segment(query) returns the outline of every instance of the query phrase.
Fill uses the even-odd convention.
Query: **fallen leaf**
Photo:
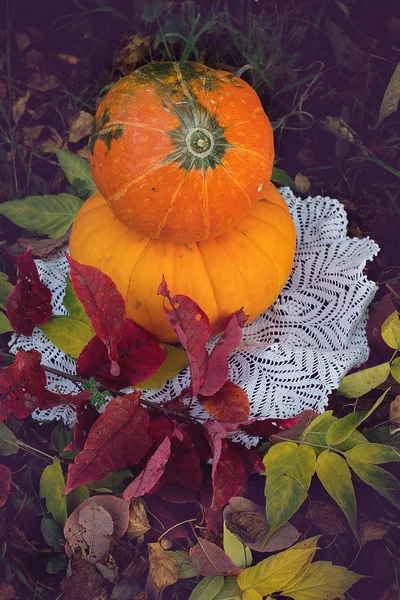
[[[98,190],[92,178],[89,161],[68,150],[62,149],[55,149],[55,153],[60,166],[69,182],[82,196],[84,191],[90,195],[95,193]]]
[[[302,413],[298,416],[286,419],[275,419],[271,418],[265,419],[256,419],[252,422],[248,424],[240,423],[239,427],[249,435],[262,438],[267,437],[271,437],[271,441],[275,442],[274,436],[276,433],[276,438],[278,441],[282,435],[285,439],[286,435],[292,439],[298,439],[301,433],[309,423],[310,416]],[[303,411],[311,414],[314,411]],[[302,421],[304,418],[304,428]]]
[[[128,466],[136,464],[144,457],[153,442],[146,431],[149,424],[149,414],[139,403],[141,392],[135,392],[122,397],[118,397],[111,400],[90,431],[82,452],[76,456],[75,463],[69,466],[66,486],[64,494],[68,494],[72,489],[87,482],[102,479],[108,472],[117,472]]]
[[[368,519],[361,519],[359,526],[359,531],[361,546],[364,546],[367,542],[376,540],[380,540],[384,538],[388,533],[390,529],[390,526],[379,521],[375,521]]]
[[[97,336],[93,337],[82,350],[77,362],[77,374],[86,378],[94,377],[98,381],[115,389],[122,389],[129,386],[135,386],[155,374],[163,363],[168,351],[154,338],[150,334],[134,323],[126,320],[123,324],[122,335],[117,344],[114,356],[118,364],[119,372],[117,376],[111,374],[111,363],[105,343]]]
[[[305,194],[309,191],[310,187],[310,182],[308,177],[299,173],[295,176],[294,182],[295,184],[300,193],[304,193]]]
[[[74,438],[72,442],[65,447],[65,450],[70,451],[76,449],[82,452],[91,428],[100,416],[100,414],[92,404],[90,398],[90,392],[87,392],[76,404],[76,421],[74,425]]]
[[[110,372],[114,376],[119,376],[120,370],[118,363],[118,343],[121,339],[125,323],[126,323],[125,302],[111,279],[97,268],[80,264],[71,257],[67,256],[70,266],[70,274],[72,285],[88,316],[96,333],[106,346],[111,364]]]
[[[126,467],[117,473],[112,472],[107,475],[102,479],[97,481],[88,482],[86,485],[88,489],[93,490],[99,493],[105,493],[122,494],[127,486],[123,483],[125,479],[134,477],[131,470]]]
[[[129,484],[125,491],[123,496],[125,500],[129,501],[131,498],[143,496],[151,491],[162,476],[164,472],[166,464],[170,456],[171,450],[171,441],[170,436],[167,436],[160,445],[155,452],[149,459],[140,475]]]
[[[63,352],[69,355],[73,358],[77,359],[90,341],[96,335],[91,325],[65,315],[58,315],[53,317],[46,323],[39,326],[48,339]]]
[[[0,406],[0,421],[3,421],[9,414],[13,414],[18,418],[24,418],[30,415],[37,408],[43,405],[45,398],[47,378],[45,372],[41,366],[41,355],[38,351],[34,350],[29,351],[19,350],[12,365],[0,368],[0,391],[2,396]]]
[[[188,553],[184,551],[179,550],[177,551],[168,551],[168,554],[174,558],[177,563],[179,568],[178,575],[178,579],[183,579],[195,577],[199,574],[199,570],[193,568],[191,557]]]
[[[397,111],[399,105],[400,99],[400,62],[396,68],[389,82],[384,95],[380,108],[377,126],[385,119]]]
[[[149,532],[156,541],[162,535],[169,540],[172,540],[184,538],[189,541],[191,539],[185,524],[180,524],[187,518],[193,518],[197,516],[196,509],[191,508],[195,505],[186,504],[184,505],[178,505],[178,510],[176,510],[176,505],[170,503],[163,500],[158,494],[146,496],[146,506],[148,510],[148,516],[150,524],[152,528]]]
[[[77,143],[82,139],[91,135],[93,127],[94,120],[94,116],[89,113],[85,111],[81,110],[70,120],[69,141],[73,143]]]
[[[313,501],[309,504],[306,516],[307,520],[324,534],[331,535],[336,535],[349,532],[349,526],[343,513],[337,505],[329,502]]]
[[[151,529],[147,516],[144,503],[142,499],[133,497],[130,502],[129,515],[129,523],[127,533],[134,538],[140,537],[141,536]]]
[[[94,565],[85,560],[79,553],[71,558],[71,563],[70,576],[63,579],[61,585],[62,596],[63,600],[77,600],[77,591],[79,591],[79,600],[107,600],[109,596],[104,578]]]
[[[185,351],[175,346],[164,344],[167,353],[166,357],[161,365],[153,375],[141,381],[135,387],[142,390],[161,388],[165,381],[173,378],[189,365],[188,357]]]
[[[32,255],[36,257],[43,258],[67,244],[68,244],[71,233],[71,228],[69,228],[67,232],[62,236],[57,238],[42,239],[38,238],[20,238],[11,246],[7,249],[12,255],[21,254],[27,251],[30,246],[32,249]]]
[[[92,563],[100,562],[107,554],[110,544],[109,536],[113,533],[114,529],[113,520],[107,511],[94,501],[79,510],[78,524],[83,527],[82,536],[88,547],[88,551],[87,560]]]
[[[328,18],[326,20],[326,29],[329,40],[330,41],[338,64],[356,74],[365,69],[366,62],[364,53],[362,52],[340,26],[335,22]]]
[[[223,524],[223,548],[228,557],[230,558],[235,566],[242,569],[250,566],[252,562],[252,554],[250,548],[245,545],[240,539],[227,528],[225,521]]]
[[[16,593],[14,589],[11,585],[2,582],[1,584],[0,582],[0,600],[20,600],[20,598]]]
[[[20,97],[13,105],[12,108],[12,113],[15,124],[17,125],[19,121],[25,112],[27,104],[31,94],[28,90],[25,95]]]
[[[345,593],[348,589],[364,576],[355,573],[341,566],[334,566],[331,562],[319,561],[312,564],[303,578],[299,581],[283,590],[282,594],[288,596],[294,600],[319,600],[321,597],[325,600],[334,600]]]
[[[205,539],[198,538],[198,543],[190,548],[190,555],[192,559],[192,564],[194,569],[198,568],[202,576],[236,575],[242,570],[235,566],[227,554],[218,546]]]
[[[13,455],[17,453],[19,449],[18,444],[18,440],[15,435],[4,423],[0,422],[0,456],[8,456]]]
[[[32,69],[28,79],[29,86],[34,89],[43,92],[45,92],[56,88],[59,84],[56,77],[54,75],[46,73],[37,65],[32,65]]]
[[[224,576],[215,576],[213,577],[206,577],[202,579],[192,591],[190,595],[188,600],[214,600],[224,586]]]
[[[239,497],[232,497],[224,511],[223,515],[228,529],[240,539],[245,546],[258,552],[275,552],[292,546],[299,538],[300,534],[294,526],[289,523],[284,524],[273,533],[265,543],[265,539],[269,529],[265,513],[265,507],[257,504],[245,498]]]
[[[398,395],[390,404],[390,415],[389,417],[391,422],[395,425],[399,426],[400,424],[400,395]]]
[[[174,584],[178,580],[179,566],[176,560],[157,543],[148,544],[150,567],[150,573],[157,588],[160,592],[167,587]]]
[[[7,466],[0,464],[0,508],[4,506],[7,500],[10,490],[12,480],[11,475],[11,471]]]
[[[50,319],[52,311],[51,301],[52,297],[49,288],[41,282],[38,273],[37,268],[32,258],[32,251],[30,249],[16,259],[18,280],[14,288],[7,298],[6,304],[7,310],[7,316],[12,326],[16,332],[28,336],[32,335],[35,326],[41,324],[45,323]]]
[[[80,62],[80,58],[76,57],[76,56],[68,54],[57,54],[58,57],[64,62],[71,65],[75,65],[79,63]]]
[[[224,422],[235,423],[245,421],[249,418],[250,410],[250,405],[247,394],[241,387],[230,381],[226,381],[220,390],[207,397],[200,395],[199,399],[202,406],[215,420]]]
[[[122,72],[123,76],[128,75],[137,68],[138,64],[142,62],[150,46],[150,41],[149,36],[140,33],[136,33],[131,36],[126,44],[118,53],[115,60],[115,66]]]
[[[64,487],[64,477],[60,462],[56,457],[53,457],[53,464],[46,467],[42,473],[40,480],[40,499],[46,499],[46,505],[47,509],[53,516],[56,522],[62,527],[64,526],[67,519],[67,508],[66,499],[63,495]]]
[[[30,37],[29,36],[26,32],[16,32],[15,35],[16,43],[19,51],[22,52],[30,45],[31,41]]]

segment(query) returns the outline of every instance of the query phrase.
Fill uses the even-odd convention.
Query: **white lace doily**
[[[322,413],[330,392],[337,388],[342,377],[352,368],[365,362],[369,353],[365,330],[367,308],[377,288],[363,273],[366,262],[376,255],[380,248],[372,239],[347,238],[347,218],[343,206],[336,200],[325,197],[302,199],[296,198],[288,187],[279,190],[287,202],[297,229],[297,249],[291,276],[275,305],[243,329],[242,344],[229,356],[230,380],[244,388],[250,400],[252,417],[288,418],[305,409],[313,409]],[[62,250],[47,259],[36,261],[41,279],[52,290],[54,315],[67,314],[62,304],[68,265]],[[37,327],[31,337],[21,336],[11,351],[15,353],[18,348],[28,350],[34,348],[42,352],[42,363],[71,374],[75,374],[75,361],[52,344]],[[182,389],[189,386],[189,369],[185,370],[160,388],[144,392],[147,398],[155,402],[162,402],[178,396]],[[37,410],[32,416],[38,420],[62,419],[66,424],[72,425],[75,415],[74,409],[68,405],[44,411]],[[77,391],[77,385],[66,379],[48,374],[49,389],[70,392]],[[193,416],[207,417],[200,405],[194,402],[192,408]],[[248,445],[254,444],[257,439],[239,436]]]

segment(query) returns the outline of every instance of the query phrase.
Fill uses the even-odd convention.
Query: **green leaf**
[[[6,300],[9,295],[13,289],[15,287],[10,283],[8,281],[8,277],[5,273],[1,272],[0,273],[0,308],[4,310],[6,310]]]
[[[282,442],[271,447],[263,460],[265,466],[266,484],[265,488],[267,521],[270,527],[267,538],[282,525],[286,523],[306,499],[309,486],[316,467],[316,454],[312,447],[305,445],[299,445],[293,442]]]
[[[51,574],[56,574],[62,571],[67,569],[68,565],[68,557],[64,554],[58,554],[50,557],[47,562],[46,567],[46,573]]]
[[[241,591],[239,586],[237,582],[237,577],[229,576],[225,578],[224,586],[214,599],[215,600],[238,600],[241,595]]]
[[[53,344],[61,350],[74,358],[78,358],[79,355],[88,342],[94,337],[95,333],[92,327],[69,316],[54,316],[47,323],[38,326]]]
[[[40,499],[46,499],[47,510],[52,514],[56,522],[62,527],[64,526],[67,518],[66,498],[62,495],[65,487],[64,478],[61,465],[58,459],[54,457],[53,460],[53,464],[46,467],[42,473],[40,480]]]
[[[178,575],[178,579],[183,579],[192,578],[198,576],[198,570],[193,567],[192,560],[190,556],[187,552],[183,551],[168,551],[167,553],[173,556],[177,562],[180,568]]]
[[[339,420],[333,416],[333,411],[326,411],[313,420],[301,436],[300,440],[304,441],[313,446],[317,455],[329,447],[326,438],[327,432],[332,425]],[[346,441],[339,445],[335,446],[335,449],[344,452],[357,445],[360,444],[366,443],[366,438],[360,433],[356,429]]]
[[[43,537],[46,542],[49,546],[53,547],[56,552],[62,552],[61,544],[64,538],[62,531],[58,524],[54,520],[44,517],[43,516],[40,527]]]
[[[345,453],[345,457],[357,462],[373,464],[381,464],[389,462],[400,462],[400,452],[393,447],[388,445],[376,443],[366,443],[358,446],[346,452]]]
[[[381,334],[383,339],[388,346],[393,349],[400,350],[400,321],[398,312],[393,312],[385,321],[382,326],[381,330]]]
[[[242,591],[248,591],[253,590],[263,596],[276,593],[285,588],[295,587],[305,576],[309,568],[317,548],[317,543],[320,536],[307,539],[297,544],[285,551],[267,558],[263,560],[253,567],[248,568],[243,570],[238,577],[237,581]]]
[[[311,565],[305,577],[294,588],[282,590],[282,595],[288,596],[294,600],[334,600],[339,597],[342,597],[345,592],[360,579],[364,576],[355,573],[341,566],[333,566],[331,562],[317,561]]]
[[[6,315],[2,312],[0,312],[0,335],[4,333],[14,331],[14,330],[9,321]]]
[[[164,345],[167,350],[167,355],[164,361],[158,370],[150,377],[136,385],[134,389],[139,389],[143,390],[159,388],[164,384],[164,382],[174,377],[181,371],[188,366],[189,363],[187,353],[181,349],[165,344]]]
[[[8,456],[13,455],[17,453],[19,449],[18,444],[18,440],[12,431],[2,422],[0,422],[0,456]]]
[[[370,416],[383,401],[388,391],[387,389],[377,400],[369,411],[359,411],[353,412],[338,420],[330,426],[329,430],[327,431],[326,440],[329,446],[336,446],[348,439],[358,426]]]
[[[381,495],[390,501],[395,506],[400,510],[400,483],[391,473],[379,467],[369,463],[352,460],[347,456],[346,457],[348,464],[361,480],[374,489]]]
[[[397,357],[396,359],[392,361],[391,366],[391,374],[394,379],[399,383],[400,383],[400,357]]]
[[[123,493],[126,487],[123,483],[125,479],[134,477],[132,473],[127,467],[117,473],[111,472],[106,475],[102,480],[95,481],[86,483],[86,485],[90,490],[94,490],[98,492],[105,493],[115,493],[113,494]]]
[[[82,502],[90,497],[90,492],[86,485],[82,485],[77,487],[72,490],[68,493],[66,497],[68,514],[71,514]]]
[[[91,322],[84,309],[82,304],[76,295],[74,288],[73,288],[71,280],[68,275],[66,278],[66,288],[64,297],[63,302],[65,308],[73,318],[86,324],[91,327]]]
[[[390,374],[390,362],[386,362],[379,365],[356,372],[343,378],[338,389],[338,393],[349,398],[357,398],[365,394],[385,382]]]
[[[0,213],[9,218],[12,222],[29,231],[43,235],[47,235],[51,238],[57,238],[63,236],[71,226],[83,202],[78,197],[68,194],[31,196],[21,200],[14,200],[0,204]]]
[[[232,533],[228,529],[224,520],[223,527],[223,547],[225,552],[229,557],[234,565],[240,568],[245,568],[250,566],[252,562],[252,555],[251,550],[247,547]]]
[[[277,167],[273,167],[271,178],[271,181],[278,185],[283,186],[287,186],[296,191],[298,191],[296,186],[293,180],[286,171]]]
[[[340,507],[344,513],[357,540],[359,541],[359,537],[357,527],[357,513],[356,500],[349,467],[345,459],[340,456],[336,453],[326,450],[318,456],[316,467],[316,473],[324,488]]]
[[[74,459],[79,452],[79,450],[65,451],[66,446],[72,441],[74,437],[74,433],[73,429],[69,429],[61,420],[51,433],[50,440],[53,446],[58,453],[60,457],[68,459]]]
[[[84,187],[90,195],[91,195],[97,192],[97,188],[92,177],[89,162],[78,155],[67,150],[54,150],[59,163],[65,175],[72,186],[79,191]]]
[[[212,577],[210,576],[208,577],[204,577],[194,589],[190,595],[188,600],[214,600],[217,595],[221,590],[224,584],[224,576],[216,576]]]

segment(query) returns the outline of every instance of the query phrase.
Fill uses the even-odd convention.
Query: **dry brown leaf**
[[[389,417],[391,422],[396,425],[400,425],[400,395],[397,395],[395,399],[391,402],[390,407],[390,417]]]
[[[111,593],[110,600],[132,600],[132,598],[137,598],[137,593],[141,593],[141,588],[138,582],[134,580],[126,581],[128,580],[120,580],[116,585]]]
[[[24,63],[28,66],[38,66],[43,64],[43,60],[44,60],[43,54],[39,51],[37,49],[33,48],[33,49],[29,50],[23,54],[22,59]]]
[[[77,143],[82,139],[91,135],[93,126],[94,118],[91,114],[85,111],[81,110],[76,116],[72,118],[70,122],[69,141],[73,143]]]
[[[32,542],[26,537],[25,533],[21,530],[13,523],[8,526],[7,531],[6,537],[8,546],[19,553],[34,555],[40,553],[46,553],[49,551],[46,549],[40,550],[36,548]]]
[[[270,441],[275,444],[284,441],[295,441],[299,440],[301,435],[308,426],[318,415],[318,413],[312,410],[304,410],[295,417],[300,417],[300,421],[294,426],[289,429],[282,432],[277,433],[270,437]]]
[[[348,532],[349,528],[343,513],[341,511],[335,504],[327,502],[317,501],[312,501],[309,505],[306,516],[307,520],[311,522],[315,526],[323,533],[329,535],[335,535]]]
[[[308,192],[310,188],[310,182],[307,176],[305,176],[300,173],[298,173],[295,178],[294,182],[299,191],[304,194]]]
[[[395,583],[393,583],[390,587],[385,590],[382,595],[380,595],[378,600],[398,600],[398,589]]]
[[[28,90],[25,95],[20,97],[14,104],[12,107],[12,113],[15,124],[17,124],[24,113],[26,109],[27,103],[30,97],[31,94]]]
[[[0,600],[19,600],[19,595],[18,597],[14,589],[11,585],[4,583],[0,583]]]
[[[30,45],[31,41],[30,37],[29,36],[26,32],[17,32],[15,35],[16,43],[19,51],[22,52]]]
[[[116,58],[115,63],[116,67],[121,71],[123,75],[127,75],[131,73],[143,59],[150,46],[149,41],[149,36],[137,33],[130,37],[128,42],[119,52]]]
[[[383,539],[389,531],[390,527],[380,522],[367,519],[363,519],[359,524],[359,530],[361,546],[364,546],[367,542],[372,541]]]
[[[87,160],[89,160],[90,154],[90,152],[88,146],[86,146],[83,148],[78,150],[77,153],[78,155]]]
[[[400,99],[400,62],[396,68],[390,80],[385,92],[380,108],[377,126],[385,119],[397,111],[399,105]]]
[[[108,596],[105,580],[95,566],[82,558],[78,555],[71,558],[71,575],[61,582],[62,600],[107,600]]]
[[[34,89],[43,92],[48,91],[57,87],[58,86],[58,82],[55,76],[50,74],[43,73],[41,69],[35,68],[31,73],[29,77],[29,86]]]
[[[160,591],[177,582],[180,568],[176,560],[162,548],[158,542],[148,544],[150,567],[150,573],[153,579],[155,585]]]
[[[139,537],[144,534],[151,529],[151,527],[148,521],[144,503],[141,498],[132,498],[130,502],[129,523],[127,533],[131,536],[135,538]]]
[[[357,74],[365,69],[366,63],[364,55],[342,28],[335,22],[328,18],[326,19],[326,31],[335,55],[337,64]]]
[[[57,54],[57,55],[62,61],[67,63],[68,64],[74,65],[80,62],[80,58],[76,57],[77,56],[66,54]]]
[[[59,238],[52,239],[46,238],[42,239],[38,238],[19,238],[8,250],[13,256],[25,253],[30,245],[33,250],[33,256],[41,258],[45,257],[62,246],[68,243],[71,233],[71,227],[65,235]]]

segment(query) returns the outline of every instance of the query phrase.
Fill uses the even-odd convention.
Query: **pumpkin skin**
[[[285,202],[271,182],[267,187],[264,196],[238,225],[219,237],[191,244],[179,244],[147,238],[127,228],[116,219],[101,194],[97,193],[84,203],[74,222],[70,242],[70,252],[72,257],[81,263],[96,267],[110,276],[126,301],[127,316],[161,341],[173,343],[178,340],[164,313],[162,297],[156,295],[163,273],[172,295],[183,294],[190,296],[208,314],[214,334],[221,332],[226,326],[231,315],[243,306],[251,321],[272,305],[286,282],[292,268],[296,238],[294,225]]]
[[[128,227],[148,237],[181,243],[200,241],[222,234],[240,221],[263,195],[271,176],[274,153],[272,128],[256,93],[246,82],[227,72],[215,70],[193,62],[150,63],[118,81],[107,94],[97,110],[93,132],[89,145],[91,170],[95,183],[117,218]]]

